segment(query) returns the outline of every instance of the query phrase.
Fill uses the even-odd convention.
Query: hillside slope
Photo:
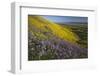
[[[39,16],[35,16],[31,17],[33,16],[29,16],[28,20],[29,19],[28,23],[29,21],[29,26],[31,30],[33,28],[38,29],[39,34],[40,34],[42,33],[42,37],[44,35],[43,32],[47,33],[51,33],[56,36],[60,38],[68,41],[71,42],[76,43],[74,42],[78,41],[78,39],[77,35],[72,32],[71,31],[71,30],[63,27],[58,24],[55,23],[45,19],[43,17]],[[40,32],[39,33],[39,31],[40,31]]]
[[[43,60],[58,59],[66,59],[81,58],[87,58],[88,55],[87,50],[86,48],[83,48],[77,45],[77,42],[79,39],[76,34],[71,31],[71,29],[62,27],[62,25],[57,24],[44,18],[40,16],[30,16],[32,15],[28,16],[28,60]]]

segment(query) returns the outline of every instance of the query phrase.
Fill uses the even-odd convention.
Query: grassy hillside
[[[44,33],[43,35],[43,32],[47,33],[51,33],[56,36],[60,38],[68,41],[71,42],[76,43],[74,42],[78,41],[78,39],[77,35],[70,30],[71,29],[65,28],[64,28],[58,24],[52,22],[45,19],[40,16],[32,16],[34,17],[30,16],[29,16],[28,20],[29,18],[29,26],[31,33],[32,31],[31,29],[35,27],[35,29],[38,29],[38,35],[42,35],[45,39],[47,36],[46,37]],[[35,31],[33,31],[33,32],[34,32]],[[40,32],[39,33],[39,31],[40,31]]]
[[[60,24],[65,28],[70,28],[72,31],[73,32],[77,34],[79,38],[80,39],[76,42],[82,47],[88,48],[88,29],[87,24],[81,25],[80,24],[74,25],[69,24],[71,25],[64,24]]]
[[[85,47],[80,47],[79,45],[83,44],[81,36],[83,36],[83,34],[79,33],[80,31],[78,33],[78,29],[80,28],[68,26],[64,25],[66,26],[64,26],[53,22],[46,19],[41,16],[35,16],[29,15],[28,18],[28,60],[41,60],[58,59],[67,59],[82,58],[86,58],[88,57],[87,48]],[[85,43],[85,38],[87,37],[85,33],[84,37],[84,41]]]

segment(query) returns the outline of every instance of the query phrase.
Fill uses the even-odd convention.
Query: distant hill
[[[85,22],[68,22],[64,23],[58,23],[56,24],[60,24],[69,25],[67,24],[72,25],[87,25],[89,23]]]

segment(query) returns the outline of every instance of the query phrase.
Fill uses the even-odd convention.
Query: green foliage
[[[88,48],[88,26],[86,25],[63,25],[63,27],[68,28],[69,28],[75,33],[76,33],[79,38],[79,40],[77,42],[81,47]]]

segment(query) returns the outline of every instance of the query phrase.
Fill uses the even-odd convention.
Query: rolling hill
[[[29,15],[28,18],[28,60],[43,60],[58,59],[67,59],[82,58],[86,58],[88,57],[87,53],[87,49],[85,48],[80,47],[77,43],[78,40],[79,42],[79,38],[72,30],[72,29],[66,26],[66,28],[59,24],[57,24],[44,18],[41,16],[37,16]]]
[[[36,32],[31,29],[34,28],[35,28],[35,31],[37,28],[38,32],[37,30],[38,35],[40,35],[44,37],[45,38],[49,35],[46,34],[45,36],[45,33],[52,33],[52,35],[53,35],[60,38],[68,41],[71,42],[76,43],[74,42],[78,41],[78,36],[69,29],[65,28],[60,25],[50,21],[40,16],[29,16],[28,20],[29,18],[28,23],[29,21],[29,28],[31,32],[34,31],[32,32]]]

